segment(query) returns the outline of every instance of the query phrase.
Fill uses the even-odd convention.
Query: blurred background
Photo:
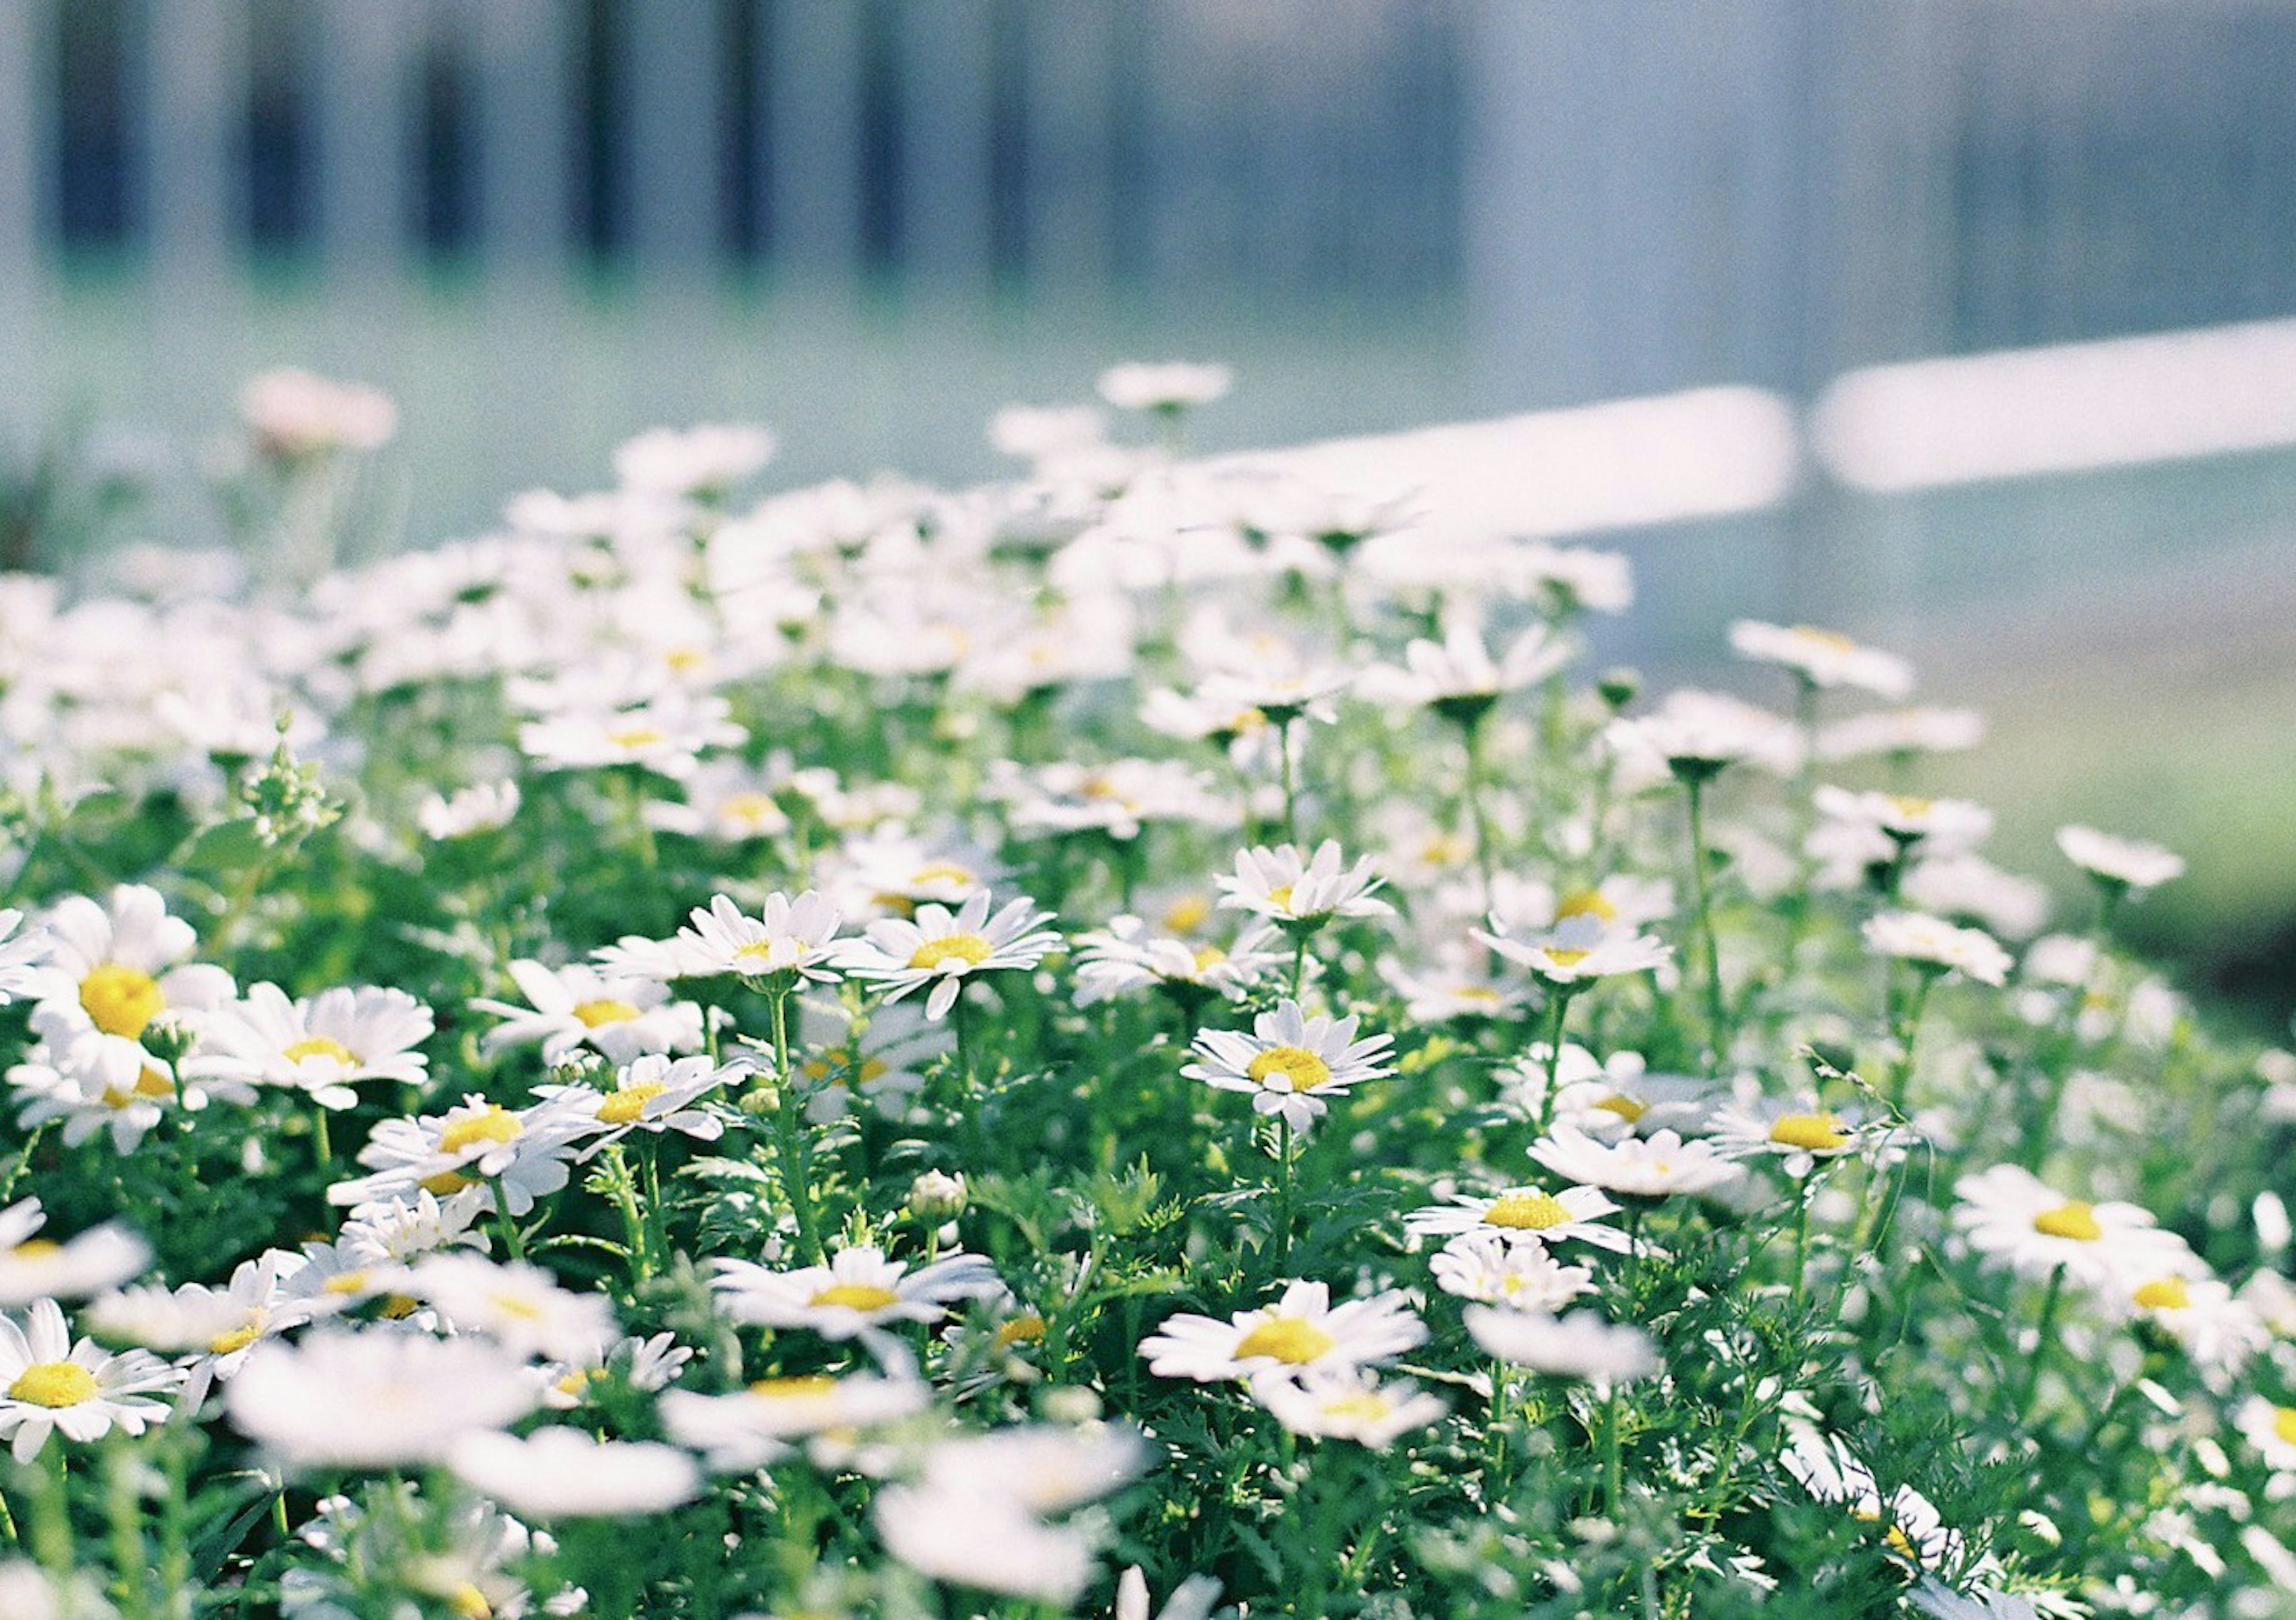
[[[2296,983],[2296,4],[2287,0],[0,0],[0,561],[84,570],[127,542],[204,543],[198,489],[248,374],[294,364],[387,390],[402,414],[368,545],[423,544],[483,528],[520,488],[594,488],[616,441],[653,424],[758,419],[781,432],[780,481],[888,469],[951,481],[997,473],[980,425],[998,405],[1084,399],[1100,367],[1120,358],[1228,360],[1242,382],[1198,430],[1207,449],[1276,446],[1482,421],[1474,478],[1498,522],[1629,552],[1643,600],[1598,653],[1669,678],[1758,681],[1717,667],[1726,622],[1742,614],[1829,624],[1916,657],[1930,700],[1984,706],[1994,731],[1944,782],[2001,809],[2000,859],[2062,878],[2048,834],[2074,818],[2180,847],[2194,868],[2139,913],[2156,942],[2264,1022],[2284,1021]]]

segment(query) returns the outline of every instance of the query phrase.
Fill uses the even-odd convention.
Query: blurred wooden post
[[[720,65],[723,46],[715,0],[644,0],[626,9],[629,34],[622,65],[627,71],[629,231],[632,260],[643,279],[669,275],[683,280],[707,275],[720,245],[719,144],[723,124]]]
[[[858,0],[783,0],[768,11],[764,60],[767,148],[762,166],[775,264],[816,282],[825,291],[844,292],[861,265],[863,170],[862,78],[864,62],[863,14]]]
[[[33,391],[35,315],[43,268],[39,241],[42,91],[48,88],[45,111],[53,113],[52,78],[44,85],[39,63],[52,63],[52,53],[45,50],[47,17],[34,17],[34,0],[0,0],[0,375],[12,379],[10,394],[0,425],[0,445],[23,429],[22,412],[40,410],[38,392]]]
[[[994,249],[992,152],[995,14],[979,0],[909,0],[897,11],[897,62],[901,106],[900,259],[910,279],[956,298],[978,298],[988,286]]]
[[[321,28],[313,106],[316,115],[316,194],[321,256],[330,272],[356,280],[393,280],[404,267],[414,215],[415,154],[408,67],[416,17],[407,0],[322,0]]]
[[[247,101],[245,12],[230,0],[152,0],[144,49],[144,195],[151,258],[160,281],[211,282],[221,275],[232,253],[245,210],[244,186],[234,168]]]
[[[572,169],[569,142],[573,127],[567,12],[553,0],[486,0],[474,15],[477,64],[476,144],[478,241],[492,275],[555,275],[563,267],[572,227]]]
[[[1023,0],[1023,262],[1030,290],[1104,286],[1113,267],[1116,42],[1111,9],[1103,5],[1074,5],[1071,0]]]

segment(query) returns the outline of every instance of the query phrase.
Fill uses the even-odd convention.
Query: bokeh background
[[[2053,826],[2077,818],[2181,847],[2194,870],[2144,909],[2142,926],[2245,1017],[2281,1024],[2296,993],[2296,6],[2286,0],[0,0],[0,555],[95,576],[131,542],[209,543],[202,473],[249,373],[293,363],[389,390],[403,412],[368,546],[417,544],[482,529],[517,489],[594,487],[614,442],[652,424],[759,419],[781,432],[783,482],[885,467],[948,481],[998,472],[980,424],[1000,404],[1081,399],[1118,358],[1226,359],[1242,382],[1200,425],[1206,449],[1275,446],[1500,418],[1469,472],[1499,522],[1630,552],[1644,600],[1598,653],[1671,678],[1751,679],[1718,665],[1724,626],[1742,613],[1825,623],[1915,655],[1931,700],[1983,705],[1993,733],[1943,780],[2001,809],[2000,859],[2049,872]]]

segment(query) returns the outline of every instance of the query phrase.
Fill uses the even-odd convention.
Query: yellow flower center
[[[1845,1122],[1838,1115],[1830,1113],[1784,1114],[1773,1124],[1768,1139],[1772,1143],[1810,1152],[1832,1152],[1846,1147],[1851,1139],[1844,1131]]]
[[[969,869],[954,862],[943,861],[930,863],[917,869],[908,879],[909,887],[915,888],[939,883],[951,883],[963,885],[972,885],[978,882],[976,875]]]
[[[603,1369],[577,1369],[569,1371],[554,1380],[553,1387],[561,1394],[578,1400],[585,1396],[590,1386],[603,1377]]]
[[[660,745],[668,740],[666,735],[657,728],[646,727],[615,729],[607,733],[607,740],[617,747],[625,750],[636,750]]]
[[[641,1016],[640,1009],[631,1002],[617,999],[594,999],[578,1002],[571,1009],[571,1016],[588,1029],[635,1020]]]
[[[1327,1418],[1374,1422],[1389,1418],[1392,1411],[1391,1402],[1375,1393],[1359,1392],[1336,1397],[1324,1402],[1321,1410]]]
[[[529,1299],[499,1291],[488,1295],[488,1302],[505,1316],[526,1321],[538,1321],[544,1320],[545,1312],[541,1307]]]
[[[1557,906],[1555,915],[1558,921],[1583,916],[1592,916],[1606,923],[1617,921],[1619,914],[1616,908],[1596,890],[1587,888],[1564,896]]]
[[[1888,802],[1899,817],[1910,819],[1924,818],[1935,810],[1935,802],[1931,799],[1903,795],[1887,795]]]
[[[1489,1225],[1514,1229],[1542,1230],[1571,1222],[1573,1215],[1558,1199],[1544,1192],[1528,1191],[1505,1194],[1489,1205],[1484,1212],[1483,1221]]]
[[[810,1305],[820,1307],[840,1307],[862,1312],[877,1312],[900,1303],[898,1295],[892,1290],[875,1285],[854,1283],[839,1283],[816,1292],[808,1302]]]
[[[60,1409],[77,1405],[95,1396],[98,1392],[97,1379],[87,1369],[69,1361],[32,1363],[11,1383],[6,1391],[7,1398],[50,1409]]]
[[[720,814],[726,820],[753,828],[778,825],[783,818],[779,804],[769,796],[762,794],[748,793],[733,795],[720,804]]]
[[[1272,887],[1268,892],[1268,899],[1271,903],[1287,911],[1292,910],[1294,885],[1283,884]]]
[[[283,1056],[291,1062],[299,1063],[308,1058],[317,1057],[326,1057],[345,1067],[357,1067],[359,1061],[357,1057],[340,1042],[330,1037],[316,1036],[297,1042],[284,1048]]]
[[[664,662],[676,673],[691,673],[704,668],[708,662],[706,654],[696,648],[682,647],[673,649],[665,654]]]
[[[1194,969],[1199,973],[1203,973],[1227,961],[1227,953],[1219,947],[1208,945],[1195,951],[1193,959]]]
[[[152,975],[121,964],[106,962],[92,969],[80,983],[79,1002],[97,1029],[107,1034],[135,1040],[139,1039],[151,1022],[165,1007],[165,997]]]
[[[440,1198],[449,1197],[475,1185],[474,1180],[455,1171],[448,1170],[421,1179],[418,1183],[421,1188]]]
[[[2098,1241],[2103,1236],[2103,1229],[2095,1219],[2093,1204],[2074,1200],[2037,1214],[2031,1222],[2037,1231],[2047,1236],[2086,1242]]]
[[[1849,637],[1839,633],[1805,625],[1791,626],[1790,634],[1797,639],[1817,649],[1845,654],[1856,651],[1857,644]]]
[[[1594,1105],[1597,1109],[1611,1113],[1630,1124],[1636,1122],[1648,1112],[1647,1106],[1624,1095],[1615,1093]]]
[[[1583,949],[1549,948],[1543,952],[1549,963],[1557,967],[1566,969],[1574,967],[1588,957],[1591,951]]]
[[[2189,1308],[2193,1302],[2185,1282],[2181,1278],[2170,1276],[2148,1282],[2136,1290],[2133,1296],[2134,1303],[2143,1308],[2152,1310],[2182,1310]]]
[[[494,1609],[481,1591],[474,1584],[467,1581],[457,1583],[446,1596],[447,1606],[462,1620],[492,1620]]]
[[[447,1126],[440,1135],[439,1149],[446,1153],[458,1153],[482,1142],[506,1143],[519,1137],[523,1128],[521,1120],[499,1105],[488,1105],[486,1108]]]
[[[1252,1059],[1246,1069],[1247,1077],[1257,1083],[1275,1089],[1306,1091],[1328,1081],[1332,1076],[1328,1065],[1319,1055],[1302,1048],[1281,1046],[1266,1050]],[[1285,1083],[1281,1089],[1272,1083],[1279,1079]]]
[[[945,962],[954,959],[962,961],[969,966],[977,966],[988,958],[994,949],[986,939],[977,934],[959,933],[922,942],[914,950],[908,964],[911,968],[930,971],[937,969]]]
[[[1251,1329],[1237,1344],[1234,1353],[1236,1359],[1267,1358],[1293,1366],[1312,1363],[1333,1349],[1338,1342],[1332,1336],[1313,1323],[1295,1319],[1274,1317]]]
[[[209,1342],[208,1350],[217,1356],[229,1355],[250,1345],[261,1336],[262,1329],[260,1322],[250,1317],[250,1320],[238,1328],[217,1336]]]
[[[343,1272],[327,1279],[322,1287],[322,1292],[330,1295],[347,1295],[364,1292],[369,1285],[370,1274],[364,1271],[352,1271]]]
[[[1186,934],[1203,925],[1210,917],[1213,909],[1210,901],[1201,895],[1191,895],[1176,901],[1167,910],[1163,918],[1164,926],[1168,932],[1178,934]]]
[[[1017,1316],[1001,1324],[993,1335],[992,1348],[1001,1351],[1020,1344],[1042,1342],[1046,1336],[1048,1326],[1040,1315],[1029,1313]]]
[[[809,1400],[830,1394],[837,1388],[837,1378],[825,1373],[767,1378],[752,1382],[748,1387],[750,1394],[772,1400]]]
[[[2296,1408],[2275,1406],[2272,1430],[2276,1438],[2288,1444],[2296,1445]]]
[[[62,1253],[62,1246],[55,1241],[45,1238],[34,1238],[17,1245],[10,1252],[14,1258],[26,1261],[35,1261],[51,1258]]]
[[[666,1089],[662,1083],[642,1082],[626,1086],[604,1098],[595,1110],[595,1117],[603,1122],[619,1125],[631,1123],[642,1119],[646,1104]]]
[[[402,1320],[414,1314],[421,1307],[420,1302],[412,1296],[401,1294],[393,1294],[386,1297],[379,1312],[381,1319],[390,1320]]]

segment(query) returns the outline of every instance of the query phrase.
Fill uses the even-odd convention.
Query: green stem
[[[773,1035],[778,1078],[777,1135],[778,1159],[784,1192],[796,1221],[801,1254],[809,1262],[819,1262],[823,1254],[810,1187],[810,1177],[800,1106],[794,1082],[788,1033],[788,993],[772,998]],[[960,994],[955,1011],[961,1049],[964,1040],[964,997]],[[966,1065],[967,1090],[971,1090],[970,1061]]]
[[[1893,1034],[1899,1050],[1898,1060],[1890,1073],[1886,1097],[1893,1112],[1902,1116],[1915,1067],[1917,1039],[1928,995],[1937,975],[1926,970],[1917,970],[1917,977],[1900,1016],[1894,1020]]]
[[[332,1155],[327,1109],[324,1105],[315,1102],[313,1112],[313,1133],[316,1159],[320,1169],[332,1171]]]
[[[1555,1109],[1563,1031],[1570,993],[1569,989],[1560,984],[1551,984],[1550,989],[1551,1007],[1548,1020],[1546,1081],[1536,1124],[1538,1133],[1543,1137],[1549,1129]]]
[[[616,1141],[606,1147],[610,1195],[622,1217],[634,1286],[644,1282],[654,1272],[647,1225],[639,1210],[634,1178],[622,1145]]]
[[[1703,816],[1703,781],[1693,777],[1685,781],[1687,799],[1697,933],[1704,970],[1710,1066],[1718,1067],[1727,1052],[1723,988],[1718,960],[1718,947],[1712,924],[1710,888]]]
[[[1494,903],[1494,860],[1488,812],[1482,792],[1484,769],[1483,722],[1488,710],[1463,724],[1466,767],[1465,803],[1469,816],[1483,907],[1488,911]]]
[[[505,1185],[501,1176],[488,1177],[497,1231],[503,1239],[507,1256],[513,1263],[524,1261],[524,1243],[518,1226],[510,1211]]]
[[[1292,740],[1294,722],[1287,719],[1278,728],[1278,745],[1286,841],[1296,845],[1299,842],[1296,773]]]
[[[1623,1493],[1623,1474],[1619,1391],[1617,1384],[1608,1384],[1604,1391],[1603,1448],[1605,1516],[1615,1524],[1618,1520]]]
[[[1275,1271],[1280,1278],[1289,1264],[1292,1231],[1292,1165],[1293,1130],[1288,1114],[1278,1114],[1278,1170],[1275,1242]]]
[[[2036,1345],[2013,1410],[2021,1427],[2028,1427],[2043,1367],[2052,1347],[2054,1327],[2061,1300],[2065,1272],[2062,1264],[2051,1271],[2040,1312]]]

